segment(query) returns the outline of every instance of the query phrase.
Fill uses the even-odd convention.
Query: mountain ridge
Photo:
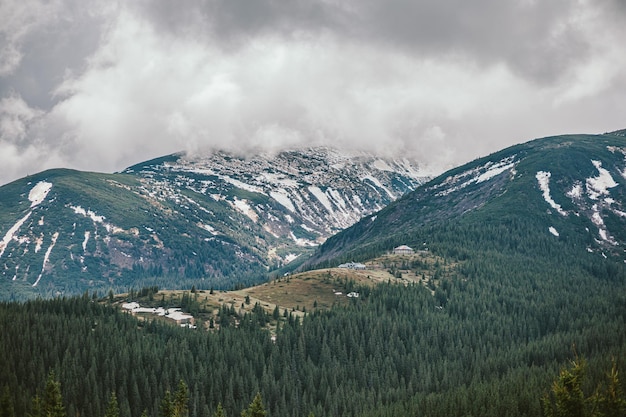
[[[384,206],[423,181],[416,164],[406,159],[392,160],[362,153],[346,154],[327,147],[281,152],[273,156],[257,155],[246,159],[224,152],[217,152],[203,157],[172,154],[134,165],[119,173],[103,174],[61,169],[45,171],[1,187],[0,210],[0,267],[4,296],[19,297],[21,293],[55,295],[114,288],[118,292],[132,286],[158,284],[164,287],[197,286],[223,288],[235,285],[243,286],[264,280],[269,270],[278,269],[304,258],[310,250],[333,233]],[[39,184],[51,184],[44,199],[31,209],[28,195]]]
[[[569,135],[538,139],[510,147],[451,170],[429,181],[377,213],[366,217],[351,227],[329,239],[316,253],[309,263],[310,267],[317,264],[326,266],[351,259],[366,259],[365,252],[380,253],[402,243],[422,244],[416,236],[432,228],[444,227],[445,223],[454,224],[488,223],[503,224],[524,219],[535,227],[543,228],[547,236],[576,245],[579,251],[614,257],[621,262],[624,258],[624,252],[621,248],[626,242],[626,237],[623,232],[626,228],[626,142],[621,135]]]

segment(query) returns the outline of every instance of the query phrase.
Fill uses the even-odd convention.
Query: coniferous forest
[[[226,416],[238,416],[259,393],[268,416],[372,416],[411,415],[438,416],[542,416],[542,398],[548,393],[557,374],[578,354],[588,362],[584,390],[592,391],[603,384],[613,363],[622,370],[626,359],[626,294],[622,277],[600,276],[593,279],[575,269],[526,275],[520,265],[513,269],[475,262],[471,280],[462,276],[448,278],[437,288],[435,297],[426,286],[388,283],[361,289],[362,296],[349,304],[307,314],[302,320],[291,313],[278,319],[277,339],[273,342],[265,325],[275,318],[259,309],[238,318],[236,327],[228,311],[221,312],[219,332],[185,329],[155,321],[143,322],[89,296],[1,304],[0,369],[4,401],[17,417],[33,412],[33,399],[41,396],[52,373],[58,381],[67,416],[103,416],[114,394],[120,416],[163,415],[163,402],[172,397],[182,381],[188,388],[188,415],[211,416],[219,410]]]

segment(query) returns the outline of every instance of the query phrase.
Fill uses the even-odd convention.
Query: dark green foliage
[[[609,280],[551,270],[546,273],[522,265],[491,265],[476,262],[469,270],[473,278],[455,277],[439,289],[448,301],[443,309],[436,308],[438,301],[421,285],[382,284],[368,291],[354,288],[365,295],[357,302],[325,312],[313,311],[302,319],[291,314],[279,325],[275,344],[259,325],[270,317],[256,308],[242,318],[229,306],[220,310],[220,332],[192,331],[150,321],[139,326],[135,318],[94,302],[88,297],[0,304],[0,356],[6,360],[0,371],[1,381],[9,381],[16,415],[41,416],[30,405],[49,369],[55,369],[63,388],[63,396],[67,409],[84,416],[104,416],[112,392],[116,392],[121,415],[135,417],[147,410],[149,416],[158,416],[161,403],[164,415],[173,415],[177,398],[187,398],[189,416],[210,417],[220,402],[225,415],[239,415],[256,393],[261,393],[267,416],[339,415],[350,416],[418,415],[438,416],[461,415],[522,416],[541,415],[541,397],[553,376],[569,356],[572,342],[587,357],[592,369],[608,369],[606,358],[613,356],[626,361],[626,297],[625,280],[615,277]],[[601,372],[589,372],[588,377],[592,387],[607,379]],[[179,396],[181,380],[189,382],[188,394]]]
[[[39,411],[41,417],[65,417],[66,415],[65,408],[63,404],[63,398],[61,392],[61,386],[60,382],[56,380],[54,373],[50,372],[46,381],[41,402],[41,407]],[[39,401],[37,395],[33,401],[35,402]],[[37,405],[35,409],[39,408]],[[35,417],[34,413],[32,416]]]
[[[3,386],[2,393],[0,397],[0,417],[15,417],[15,412],[13,403],[8,386]]]

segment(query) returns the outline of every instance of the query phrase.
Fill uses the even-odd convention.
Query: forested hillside
[[[228,416],[238,415],[259,391],[269,416],[374,416],[399,415],[452,416],[541,416],[541,400],[560,368],[573,358],[573,347],[589,361],[589,383],[592,387],[603,381],[614,357],[622,370],[626,361],[626,294],[623,275],[590,277],[573,269],[529,269],[522,265],[476,265],[472,277],[459,276],[441,283],[434,297],[426,286],[388,283],[372,288],[360,288],[361,297],[346,306],[336,306],[325,312],[311,312],[303,319],[281,314],[275,343],[271,340],[267,324],[274,319],[260,309],[241,318],[227,309],[220,313],[221,330],[213,332],[185,329],[155,322],[140,323],[133,317],[88,298],[1,304],[0,308],[1,332],[0,355],[3,359],[0,379],[7,388],[17,415],[26,415],[51,370],[59,378],[68,416],[102,416],[112,392],[116,394],[122,416],[156,415],[167,390],[174,391],[182,379],[189,387],[190,416],[211,416],[220,403]]]

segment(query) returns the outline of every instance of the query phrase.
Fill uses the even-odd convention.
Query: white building
[[[357,270],[365,270],[367,266],[361,263],[349,262],[351,263],[347,263],[339,265],[338,268],[343,268]]]
[[[414,250],[410,247],[406,245],[402,245],[393,249],[393,253],[395,254],[402,255],[414,254]]]

